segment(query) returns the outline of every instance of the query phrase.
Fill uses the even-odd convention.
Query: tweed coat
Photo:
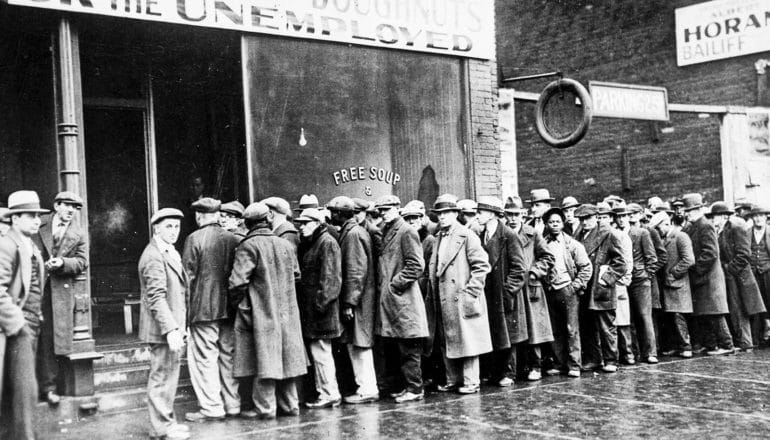
[[[491,270],[487,275],[484,287],[493,349],[498,350],[509,348],[513,344],[528,340],[526,312],[524,301],[524,286],[528,268],[525,263],[524,252],[516,233],[499,220],[494,234],[482,245],[488,256]],[[482,233],[481,237],[483,241],[486,228]]]
[[[190,293],[188,308],[189,323],[210,322],[228,318],[228,280],[232,267],[234,251],[240,240],[236,235],[223,229],[216,222],[202,226],[186,238],[182,258],[182,262],[189,279]]]
[[[54,354],[59,355],[71,354],[72,350],[75,302],[76,294],[82,294],[86,292],[87,283],[85,271],[88,265],[87,237],[74,218],[69,224],[57,248],[53,242],[52,225],[50,220],[42,225],[35,240],[42,253],[45,260],[54,257],[62,258],[63,266],[49,272],[46,294],[51,296],[52,316],[44,318],[52,320],[54,340]],[[87,304],[77,304],[81,308],[87,308]],[[52,215],[51,220],[56,217]]]
[[[348,306],[354,310],[354,319],[349,322],[343,323],[344,327],[342,342],[350,343],[357,347],[366,348],[372,347],[374,343],[375,310],[377,297],[376,282],[376,271],[374,263],[372,241],[367,231],[358,224],[355,219],[350,219],[343,224],[340,233],[340,243],[342,263],[342,282],[341,301],[342,307]]]
[[[484,289],[486,277],[490,270],[488,257],[481,244],[479,237],[471,230],[456,222],[445,232],[439,232],[430,265],[430,276],[432,291],[439,308],[436,312],[441,313],[442,329],[444,335],[446,357],[452,359],[477,356],[492,351],[492,345]]]
[[[294,224],[288,221],[286,221],[279,226],[272,232],[277,236],[286,240],[291,243],[296,253],[300,242],[299,233]]]
[[[548,275],[554,263],[554,257],[545,242],[541,233],[537,232],[533,227],[525,224],[519,232],[518,237],[520,241],[526,270],[526,280],[523,288],[524,304],[526,312],[528,339],[529,344],[539,344],[553,341],[553,337],[550,316],[545,295],[544,285],[548,280]],[[533,279],[530,275],[535,275]]]
[[[325,227],[318,227],[309,239],[309,246],[303,246],[299,259],[301,276],[298,297],[303,334],[306,339],[331,339],[339,337],[342,331],[339,315],[339,300],[342,284],[341,252],[338,242],[330,235]]]
[[[751,230],[748,229],[744,220],[736,216],[731,216],[718,236],[720,259],[724,271],[727,288],[727,294],[736,298],[743,309],[743,313],[750,316],[767,311],[760,290],[751,268]]]
[[[576,235],[580,235],[580,240],[584,247],[594,269],[586,291],[588,295],[584,300],[589,310],[616,310],[617,302],[614,286],[625,273],[626,267],[621,244],[618,236],[606,225],[598,225],[588,232],[581,229]],[[604,287],[599,282],[600,278],[606,285]]]
[[[688,273],[690,268],[695,262],[691,240],[687,234],[677,229],[672,229],[666,236],[664,242],[666,247],[667,257],[666,265],[659,273],[662,289],[662,304],[664,312],[687,313],[692,313],[693,309],[692,298]]]
[[[175,329],[184,332],[187,326],[187,306],[189,299],[189,287],[188,278],[181,262],[161,249],[156,242],[157,238],[152,238],[140,258],[138,265],[139,278],[141,293],[139,335],[139,339],[148,343],[167,343],[165,335]]]
[[[276,236],[268,228],[254,228],[236,249],[233,269],[229,279],[230,296],[238,303],[235,324],[235,340],[234,377],[255,376],[259,379],[281,380],[300,376],[306,373],[308,360],[304,345],[295,284],[300,275],[298,262],[292,246],[289,242]]]
[[[682,229],[691,239],[696,263],[689,269],[689,275],[693,304],[693,312],[694,316],[705,315],[719,315],[729,313],[727,300],[726,283],[719,257],[718,237],[714,226],[703,216],[694,221],[689,223]]]

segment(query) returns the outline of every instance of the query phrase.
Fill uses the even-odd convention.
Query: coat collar
[[[522,247],[526,247],[533,239],[536,233],[535,229],[530,225],[526,223],[522,225],[521,229],[518,234],[522,245]]]
[[[383,232],[384,233],[382,245],[385,247],[394,239],[398,232],[405,223],[401,217],[398,217],[392,222],[386,226]]]
[[[25,295],[29,290],[31,282],[32,269],[31,260],[32,255],[36,256],[38,263],[38,268],[39,280],[45,280],[45,268],[42,255],[33,242],[25,243],[23,238],[12,228],[5,234],[16,243],[19,257],[19,265],[22,281],[22,285]],[[41,284],[41,293],[43,287]]]
[[[187,276],[182,266],[181,261],[177,261],[169,256],[167,252],[166,253],[157,242],[155,238],[152,238],[150,244],[152,246],[156,249],[163,259],[166,264],[172,269],[183,282],[187,283]],[[169,246],[173,248],[173,245]]]
[[[340,241],[344,240],[343,239],[351,230],[359,225],[355,218],[356,217],[353,217],[345,222],[341,227],[340,232]]]
[[[449,265],[457,256],[459,252],[467,240],[468,234],[472,232],[458,223],[456,223],[449,228],[447,235],[443,236],[439,233],[439,239],[434,252],[438,252],[438,262],[435,276],[440,277],[444,273]],[[448,247],[442,251],[441,243],[445,241],[443,245]]]
[[[488,239],[484,245],[484,248],[489,257],[489,262],[492,267],[495,266],[501,255],[501,244],[505,242],[504,230],[505,226],[502,222],[498,221],[496,229],[492,236]],[[484,238],[482,235],[482,242]]]

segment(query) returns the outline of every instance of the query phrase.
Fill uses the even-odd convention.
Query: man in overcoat
[[[139,260],[138,267],[141,295],[139,334],[139,339],[150,345],[150,369],[147,387],[147,397],[150,422],[150,438],[182,439],[189,438],[189,431],[187,427],[176,423],[173,404],[179,379],[181,354],[184,344],[184,334],[187,324],[187,303],[189,299],[189,282],[179,254],[174,246],[180,233],[180,223],[183,216],[181,211],[171,208],[164,208],[157,211],[151,218],[153,236]]]
[[[37,372],[40,394],[50,404],[57,404],[60,400],[56,388],[60,357],[70,354],[72,350],[75,302],[75,294],[85,292],[85,272],[88,262],[86,235],[81,229],[74,214],[83,206],[83,199],[76,194],[68,191],[58,193],[54,199],[55,214],[43,224],[34,239],[46,262],[46,269],[48,276],[46,280],[42,306],[44,320],[41,329],[37,355]]]
[[[692,301],[688,273],[689,269],[695,262],[691,241],[688,235],[682,232],[680,227],[672,224],[670,217],[664,210],[654,214],[650,222],[650,226],[656,229],[664,239],[664,244],[666,248],[667,260],[665,265],[658,274],[661,283],[661,303],[668,322],[665,327],[669,330],[670,345],[674,353],[684,358],[692,358],[692,349],[687,321],[684,315],[692,313]]]
[[[753,351],[753,340],[751,330],[751,317],[767,311],[751,268],[751,241],[749,229],[743,219],[734,215],[725,202],[720,201],[712,204],[709,213],[705,214],[710,219],[717,230],[719,247],[720,260],[725,275],[730,321],[734,344],[741,350],[749,352]]]
[[[709,355],[720,355],[734,353],[733,343],[724,314],[729,314],[725,278],[719,256],[719,248],[717,232],[714,227],[705,217],[705,208],[701,194],[692,193],[683,195],[682,200],[683,204],[682,208],[688,222],[682,229],[691,239],[696,263],[690,268],[689,273],[693,304],[693,310],[695,329],[700,335]]]
[[[454,389],[463,394],[478,393],[480,384],[479,356],[492,351],[492,347],[484,289],[486,277],[490,270],[488,258],[479,238],[474,232],[460,224],[457,219],[460,213],[456,196],[445,194],[436,199],[433,210],[438,216],[439,227],[437,242],[430,264],[431,294],[436,297],[430,302],[439,306],[436,314],[437,340],[444,356],[447,380],[444,390]]]
[[[766,307],[770,302],[770,228],[767,227],[767,217],[770,212],[768,209],[760,206],[754,206],[748,214],[752,222],[751,237],[751,256],[750,265]],[[754,328],[755,330],[754,335],[756,342],[767,342],[770,338],[770,320],[766,311],[756,321]]]
[[[371,238],[364,228],[358,224],[355,214],[355,203],[348,197],[340,196],[332,199],[327,206],[332,216],[332,224],[340,227],[340,240],[342,279],[342,286],[340,299],[343,328],[342,341],[346,344],[358,388],[356,394],[343,397],[346,403],[357,404],[378,401],[379,395],[373,356],[376,295],[376,276]]]
[[[233,267],[229,280],[230,300],[237,305],[235,325],[235,346],[234,377],[247,377],[254,376],[252,394],[255,410],[240,413],[248,417],[273,418],[279,413],[283,415],[299,415],[299,405],[296,378],[307,373],[307,358],[303,342],[301,324],[295,284],[300,275],[298,262],[294,249],[289,242],[274,235],[267,222],[269,208],[261,203],[253,203],[244,210],[244,222],[250,233],[236,248]]]
[[[626,271],[622,248],[618,236],[613,233],[608,225],[600,225],[597,218],[598,210],[595,205],[581,205],[574,215],[581,219],[581,224],[574,237],[582,243],[594,269],[585,294],[581,299],[582,318],[580,324],[584,362],[602,365],[602,370],[609,373],[617,372],[618,349],[617,344],[617,330],[614,322],[617,300],[614,286]]]
[[[236,235],[223,229],[219,224],[220,201],[205,197],[192,203],[191,208],[195,215],[198,228],[186,238],[182,258],[183,265],[188,276],[190,288],[190,298],[188,307],[189,325],[189,335],[187,358],[190,378],[198,400],[200,410],[184,415],[187,421],[198,422],[223,419],[226,414],[232,416],[240,414],[240,399],[237,380],[233,376],[234,334],[231,317],[228,313],[228,280],[232,267],[234,251],[240,240]]]
[[[34,428],[35,406],[37,402],[37,382],[34,374],[36,346],[42,317],[42,299],[46,274],[42,255],[31,238],[38,233],[41,223],[40,214],[51,212],[41,208],[38,196],[34,191],[18,191],[9,195],[5,217],[11,221],[11,227],[0,240],[0,407],[10,407],[10,413],[1,415],[0,436],[13,439],[30,440],[35,438]],[[7,380],[5,393],[3,389],[3,380]],[[12,402],[2,402],[6,398],[10,398]]]
[[[488,256],[491,270],[486,278],[484,289],[493,350],[489,355],[482,359],[482,365],[487,371],[491,382],[503,387],[512,386],[516,373],[516,345],[528,339],[523,288],[527,274],[523,252],[518,236],[501,221],[504,214],[503,201],[494,197],[485,196],[478,199],[478,220],[482,228],[481,237],[483,247]]]
[[[402,391],[394,393],[395,401],[401,403],[424,399],[421,366],[420,362],[423,349],[423,339],[429,336],[425,305],[418,282],[424,268],[422,249],[417,232],[407,224],[399,215],[400,200],[397,196],[387,195],[377,200],[376,207],[383,219],[383,233],[381,253],[378,262],[379,296],[375,332],[378,336],[389,339],[397,345],[400,356],[400,365],[405,387]]]

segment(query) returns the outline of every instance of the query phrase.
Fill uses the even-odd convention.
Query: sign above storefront
[[[593,104],[593,116],[598,117],[669,121],[667,90],[663,87],[643,86],[594,81],[589,81],[589,88]]]
[[[335,185],[338,186],[341,184],[355,181],[366,180],[379,181],[387,184],[394,185],[401,181],[401,176],[397,173],[382,168],[371,166],[373,167],[352,167],[346,168],[333,172],[332,175]]]
[[[770,50],[770,0],[718,0],[675,9],[677,52],[677,66],[683,66],[756,53]]]
[[[25,6],[153,21],[209,27],[300,38],[320,40],[485,59],[494,57],[494,0],[241,0],[0,0],[12,5]]]

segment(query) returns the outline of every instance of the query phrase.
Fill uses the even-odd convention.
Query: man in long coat
[[[750,233],[751,247],[751,256],[750,263],[752,271],[756,280],[766,307],[770,302],[770,229],[767,224],[767,217],[770,212],[768,209],[760,206],[754,206],[748,214],[752,222],[752,228]],[[769,316],[766,312],[757,319],[754,326],[754,335],[756,343],[770,341],[770,320]]]
[[[705,217],[705,208],[700,194],[691,193],[683,196],[683,209],[688,222],[682,229],[691,239],[696,263],[689,270],[690,283],[692,292],[694,322],[696,330],[700,335],[709,355],[720,355],[734,353],[734,348],[731,336],[724,315],[729,313],[725,279],[719,256],[718,236],[714,227]]]
[[[671,346],[674,353],[684,358],[692,358],[692,349],[687,322],[684,315],[692,313],[692,299],[688,274],[689,269],[695,262],[691,241],[688,235],[682,232],[680,227],[672,224],[669,216],[665,211],[655,213],[650,221],[650,226],[656,229],[664,239],[667,257],[666,264],[658,274],[661,282],[661,303],[667,319]]]
[[[46,261],[46,270],[49,276],[46,280],[42,306],[44,318],[37,353],[37,373],[40,393],[50,405],[59,402],[56,386],[59,369],[59,357],[71,354],[74,328],[75,294],[85,292],[85,272],[88,262],[86,235],[81,229],[73,214],[84,205],[81,197],[71,192],[60,192],[54,199],[55,214],[40,228],[40,232],[34,238],[37,245]]]
[[[189,287],[188,278],[181,262],[181,257],[174,247],[179,235],[182,212],[172,208],[162,208],[151,217],[153,236],[139,260],[138,267],[141,295],[139,337],[143,342],[150,344],[150,369],[147,387],[147,397],[150,422],[150,438],[182,439],[189,438],[189,431],[186,426],[176,423],[173,405],[179,378],[181,353],[184,343],[184,334],[187,324],[187,303],[189,299]]]
[[[488,256],[491,269],[486,278],[484,290],[492,342],[493,352],[482,361],[482,366],[486,368],[491,382],[503,387],[511,386],[516,374],[516,345],[527,340],[526,313],[524,303],[524,292],[523,288],[527,271],[520,242],[515,233],[503,223],[504,207],[502,200],[486,196],[478,199],[478,221],[482,228],[481,235],[483,247]]]
[[[423,339],[429,336],[425,304],[418,283],[424,268],[422,249],[417,232],[407,224],[399,215],[400,200],[397,196],[387,195],[377,200],[376,207],[383,219],[383,234],[381,254],[378,260],[379,299],[378,303],[375,334],[391,340],[397,345],[400,356],[401,372],[406,385],[403,390],[394,394],[397,403],[422,400],[424,396],[420,361],[423,348]]]
[[[725,276],[726,283],[730,322],[734,343],[741,350],[749,352],[753,351],[753,340],[751,330],[751,317],[766,311],[765,306],[750,264],[751,258],[750,233],[745,220],[733,214],[725,202],[715,202],[707,215],[711,220],[718,232],[720,259]]]
[[[46,274],[42,255],[31,238],[38,233],[41,222],[40,215],[50,212],[41,208],[37,194],[32,191],[16,191],[9,196],[5,218],[11,219],[11,228],[0,239],[0,407],[6,406],[11,409],[10,414],[4,414],[0,424],[0,436],[13,439],[30,440],[35,438],[34,428],[35,406],[37,402],[37,384],[34,373],[36,344],[42,316],[41,304]],[[3,379],[7,379],[6,392],[2,388]],[[12,396],[12,402],[2,402],[7,396]]]
[[[244,212],[245,223],[250,232],[236,249],[232,273],[229,279],[231,301],[237,304],[235,327],[236,348],[235,352],[234,377],[254,376],[252,394],[255,410],[244,415],[265,418],[274,418],[279,410],[281,415],[299,415],[299,407],[296,378],[307,373],[307,359],[302,337],[302,331],[295,284],[300,275],[298,262],[292,245],[287,241],[273,235],[267,223],[268,207],[261,203],[252,203]]]
[[[232,268],[234,250],[240,241],[236,235],[223,229],[219,224],[220,201],[205,197],[192,203],[191,208],[194,213],[199,228],[186,238],[182,257],[183,265],[189,278],[190,288],[190,299],[188,307],[189,324],[188,365],[191,381],[199,403],[199,411],[185,414],[185,420],[195,422],[223,419],[227,415],[233,416],[240,414],[240,398],[237,381],[233,376],[234,335],[231,317],[228,313],[228,278]]]
[[[492,351],[492,346],[484,290],[486,276],[490,270],[487,253],[483,250],[479,237],[472,231],[460,224],[457,219],[460,212],[456,197],[446,193],[436,199],[433,210],[439,217],[439,227],[437,242],[430,264],[430,277],[432,293],[435,297],[431,303],[440,305],[437,314],[437,332],[442,336],[437,338],[443,349],[447,382],[444,389],[455,389],[464,395],[479,392],[480,382],[479,356]]]
[[[354,215],[355,205],[351,198],[340,196],[331,200],[327,206],[332,215],[332,224],[340,227],[340,243],[342,272],[341,311],[344,328],[342,339],[346,344],[358,388],[356,394],[344,397],[344,402],[354,404],[373,402],[379,399],[379,394],[373,357],[376,290],[376,279],[371,238],[364,228],[359,225]]]
[[[598,366],[603,363],[602,370],[609,373],[617,371],[618,350],[617,343],[617,330],[614,322],[617,299],[614,287],[620,278],[625,274],[626,268],[622,247],[618,237],[611,231],[609,226],[599,224],[597,219],[598,209],[593,205],[581,205],[574,214],[581,219],[581,224],[574,236],[583,244],[594,269],[585,294],[581,299],[582,318],[580,323],[584,361],[588,357],[588,362]]]

